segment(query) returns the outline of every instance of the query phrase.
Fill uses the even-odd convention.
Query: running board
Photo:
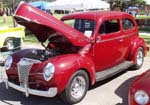
[[[118,64],[118,65],[113,67],[109,69],[104,70],[99,72],[96,72],[96,82],[99,81],[103,80],[112,76],[130,67],[134,64],[133,63],[132,61],[125,61],[122,63]]]

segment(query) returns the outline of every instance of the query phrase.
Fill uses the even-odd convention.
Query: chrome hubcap
[[[71,96],[76,99],[77,99],[81,98],[84,94],[86,89],[86,81],[84,77],[82,76],[76,76],[73,80],[71,86]]]
[[[137,63],[138,65],[142,65],[143,61],[143,52],[142,51],[138,51],[137,58]]]

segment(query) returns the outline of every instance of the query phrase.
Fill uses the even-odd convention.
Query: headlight
[[[55,70],[55,68],[53,64],[52,63],[48,63],[45,67],[43,73],[44,78],[47,82],[48,81],[53,77]]]
[[[10,67],[11,67],[13,59],[12,60],[12,56],[8,56],[6,59],[4,66],[7,71]]]
[[[147,93],[146,92],[142,90],[138,90],[134,95],[134,98],[137,103],[141,105],[146,105],[149,101],[149,97]]]

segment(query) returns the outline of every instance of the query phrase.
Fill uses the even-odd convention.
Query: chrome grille
[[[36,63],[40,62],[40,61],[32,59],[26,58],[22,58],[17,65],[18,69],[18,73],[20,85],[21,86],[23,87],[28,86],[28,82],[30,70],[31,69],[33,64]]]

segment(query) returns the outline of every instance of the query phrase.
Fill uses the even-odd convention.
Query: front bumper
[[[37,90],[35,89],[31,89],[26,86],[23,87],[10,82],[5,78],[3,78],[3,82],[5,83],[6,87],[7,90],[9,86],[10,87],[11,87],[17,90],[25,93],[26,97],[30,96],[29,95],[29,94],[34,95],[46,97],[53,97],[57,95],[57,88],[56,87],[52,87],[48,89],[48,91]]]

